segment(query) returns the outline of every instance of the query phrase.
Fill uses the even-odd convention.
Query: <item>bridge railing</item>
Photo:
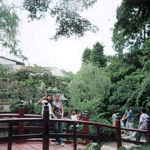
[[[80,121],[76,122],[77,121],[65,120],[57,119],[45,120],[48,118],[13,118],[11,119],[2,119],[1,118],[0,123],[8,123],[8,137],[4,137],[0,138],[0,143],[8,143],[8,150],[11,150],[12,148],[12,143],[15,142],[23,141],[24,140],[34,138],[43,138],[43,150],[49,150],[49,138],[53,138],[60,137],[66,138],[68,137],[73,139],[73,149],[76,150],[77,148],[77,138],[81,138],[96,139],[98,142],[100,138],[100,134],[98,132],[97,135],[81,134],[77,133],[77,129],[76,125],[77,123],[82,124],[93,125],[98,129],[100,129],[100,127],[105,126],[104,124],[100,124],[93,122],[84,121]],[[43,122],[43,129],[42,134],[27,134],[13,135],[13,124],[18,123],[24,123],[27,122]],[[72,124],[73,126],[73,133],[49,133],[49,124],[52,122],[60,122],[68,124]],[[109,127],[114,128],[116,128],[108,125],[107,125],[107,127]]]
[[[121,128],[120,124],[120,120],[119,117],[116,121],[116,126],[101,123],[86,121],[74,121],[67,119],[66,120],[62,119],[50,119],[49,121],[49,112],[47,106],[44,107],[44,111],[43,116],[39,115],[28,115],[24,114],[24,108],[22,105],[19,109],[19,115],[17,114],[0,114],[0,117],[11,117],[8,119],[0,119],[0,123],[8,123],[8,127],[1,127],[0,130],[4,129],[8,131],[8,136],[6,137],[1,137],[0,139],[0,143],[8,143],[8,150],[12,150],[12,144],[13,142],[17,142],[35,138],[42,139],[43,150],[49,150],[49,138],[63,137],[64,138],[72,138],[73,140],[73,149],[76,150],[77,148],[77,138],[81,138],[90,140],[94,140],[98,142],[99,144],[102,140],[103,142],[103,137],[101,137],[101,127],[104,127],[114,129],[116,133],[116,137],[113,137],[114,141],[116,141],[117,145],[117,149],[122,146],[122,141],[136,143],[140,143],[137,141],[127,140],[122,138],[121,135],[121,130],[135,131],[137,132],[146,133],[147,137],[147,143],[150,144],[150,125],[148,122],[147,126],[147,130],[142,130],[125,128]],[[51,133],[49,128],[50,124],[56,122],[61,122],[66,124],[67,125],[72,124],[73,126],[73,132],[67,133],[69,132],[61,133]],[[26,130],[30,130],[31,129],[35,129],[33,130],[41,129],[42,132],[39,134],[24,134],[25,129]],[[33,126],[29,127],[24,125],[25,122],[31,123],[34,122],[38,122],[42,123],[42,126]],[[83,133],[78,132],[76,125],[78,124],[82,124],[85,128],[86,126],[86,132],[81,132]],[[88,132],[88,127],[92,125],[96,128],[96,135],[92,135]],[[13,130],[18,129],[19,133],[18,135],[13,135]],[[16,124],[17,123],[20,125],[16,126]],[[17,117],[18,118],[13,118],[13,117]]]

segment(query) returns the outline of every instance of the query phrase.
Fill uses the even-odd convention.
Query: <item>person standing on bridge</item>
[[[138,129],[141,130],[146,130],[147,126],[147,120],[149,116],[147,115],[146,110],[147,109],[141,109],[141,113],[139,121]],[[139,141],[140,141],[140,139],[142,135],[142,133],[138,132],[137,132],[136,136],[136,140]]]
[[[114,112],[112,116],[112,125],[115,126],[117,114],[117,111],[115,109]]]
[[[76,109],[72,109],[71,112],[71,120],[77,120],[75,121],[80,120],[80,116],[81,115],[77,114],[77,110]]]
[[[71,120],[77,121],[81,119],[80,118],[81,115],[77,113],[77,109],[72,109],[71,112]],[[75,126],[78,127],[80,125],[78,124]],[[73,125],[71,125],[71,128],[73,128]]]
[[[54,98],[54,100],[52,104],[53,105],[52,110],[52,115],[54,119],[63,119],[64,117],[64,110],[62,102],[60,102],[60,94],[56,94]],[[60,122],[55,122],[54,127],[54,131],[57,133],[62,133],[62,123]],[[56,138],[57,144],[60,145],[64,146],[64,144],[62,138]]]
[[[44,106],[47,102],[47,105],[49,109],[49,119],[53,118],[52,117],[52,99],[53,101],[52,97],[54,97],[50,94],[47,94],[47,95],[40,99],[37,103],[37,105],[42,105],[42,111],[41,113],[43,116]]]
[[[129,128],[133,128],[134,126],[134,115],[132,110],[131,110],[129,105],[127,105],[126,108],[125,112],[122,118],[122,121],[125,121],[126,119],[126,126],[124,127]],[[131,131],[127,133],[129,136],[132,136],[132,131]]]

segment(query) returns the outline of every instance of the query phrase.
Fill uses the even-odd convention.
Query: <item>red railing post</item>
[[[88,135],[89,133],[89,125],[88,124],[84,124],[83,126],[84,132],[84,134]],[[89,121],[89,118],[88,113],[89,112],[85,111],[85,114],[83,118],[83,121]],[[85,140],[85,144],[88,144],[89,143],[89,139],[86,138]]]
[[[73,134],[74,138],[73,136],[73,150],[76,150],[77,148],[77,139],[76,135],[77,131],[76,127],[77,123],[75,122],[74,121],[73,128],[74,126]]]
[[[8,150],[12,150],[12,138],[13,126],[12,122],[9,122],[8,136]]]
[[[24,116],[24,114],[25,110],[24,105],[22,101],[19,108],[19,118],[23,118]],[[24,133],[24,123],[23,122],[19,122],[19,135],[25,134]]]
[[[97,143],[100,144],[100,126],[96,126],[97,132]]]
[[[146,139],[148,144],[150,144],[150,118],[148,116],[147,121],[147,129],[146,136],[147,134],[146,138],[147,137]]]
[[[44,107],[43,118],[43,150],[49,150],[49,111],[47,103],[48,104],[47,102]]]
[[[117,146],[117,150],[119,150],[119,148],[120,148],[122,144],[121,143],[121,131],[120,118],[118,113],[116,120],[116,134]]]

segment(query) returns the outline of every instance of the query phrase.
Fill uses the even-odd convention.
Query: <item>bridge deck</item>
[[[12,149],[13,150],[41,150],[42,148],[42,143],[40,142],[29,142],[25,143],[14,143]],[[49,150],[73,150],[73,148],[72,144],[66,144],[63,146],[55,145],[55,143],[53,142],[51,142],[49,148]],[[112,142],[108,143],[105,143],[101,148],[101,150],[114,150],[118,149],[116,147],[116,143]],[[125,146],[128,149],[132,147],[133,146],[138,146],[133,144],[127,143],[122,143],[124,147]],[[7,144],[0,144],[0,150],[7,150]],[[81,149],[84,150],[86,146],[79,144],[78,143],[77,149]]]
[[[28,142],[24,143],[13,143],[12,148],[12,150],[42,150],[42,142]],[[73,144],[66,144],[65,142],[64,146],[57,145],[53,142],[50,142],[49,149],[50,150],[73,150]],[[7,150],[7,144],[0,144],[0,150]],[[79,144],[77,145],[77,149],[84,149],[86,146]]]

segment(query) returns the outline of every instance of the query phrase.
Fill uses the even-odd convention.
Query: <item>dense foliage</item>
[[[100,67],[105,67],[106,65],[107,60],[106,59],[104,55],[103,50],[104,46],[98,42],[94,44],[92,49],[86,48],[83,53],[82,60],[82,64],[86,64],[90,63],[95,66]]]
[[[1,78],[0,87],[1,91],[0,96],[2,99],[8,101],[6,100],[11,99],[17,102],[22,100],[26,102],[28,104],[34,103],[35,104],[40,98],[49,93],[54,93],[58,92],[63,93],[67,98],[68,96],[66,95],[68,95],[67,85],[70,80],[69,76],[63,77],[56,77],[51,74],[50,70],[49,70],[46,68],[36,66],[34,67],[25,67],[21,69],[15,71],[11,71],[11,73],[7,67],[1,66],[0,73],[1,76],[0,77]],[[31,109],[28,108],[28,111],[26,112],[31,112]],[[27,105],[27,107],[30,107],[30,106]],[[16,110],[12,108],[14,107],[11,108],[14,110]],[[37,110],[36,112],[33,113],[37,113]],[[5,74],[4,72],[5,70]]]
[[[75,76],[71,81],[69,85],[69,91],[71,99],[69,101],[69,105],[71,108],[75,108],[82,112],[87,111],[89,112],[90,118],[94,121],[96,121],[99,117],[98,111],[99,109],[103,109],[104,111],[103,107],[105,104],[104,100],[108,95],[111,85],[110,79],[104,71],[96,66],[94,66],[90,64],[86,65],[85,64],[82,68]],[[92,110],[91,108],[92,105]]]
[[[99,65],[95,65],[101,68],[102,66],[104,71],[110,79],[112,84],[110,89],[108,92],[106,97],[104,97],[104,100],[100,99],[97,105],[101,106],[95,112],[99,114],[100,118],[104,118],[110,120],[111,115],[114,110],[119,110],[122,116],[125,109],[125,105],[129,104],[133,110],[135,115],[135,121],[138,121],[140,113],[140,109],[143,107],[147,109],[148,113],[150,113],[150,93],[149,89],[150,81],[150,52],[149,54],[150,46],[150,38],[149,34],[150,30],[149,25],[149,12],[150,14],[149,4],[145,3],[129,3],[129,1],[123,0],[121,6],[117,10],[117,21],[114,27],[113,34],[113,39],[115,50],[118,53],[114,56],[105,56],[98,53],[94,57],[97,58],[92,60],[92,52],[94,52],[94,48],[97,43],[93,46],[93,50],[88,48],[84,51],[82,59],[82,65],[90,63],[94,65],[99,63],[96,62],[103,62],[100,60],[104,60],[105,64],[106,64],[106,57],[107,59],[107,65]],[[90,93],[85,91],[84,94],[87,95]],[[87,78],[86,74],[83,78]],[[79,95],[76,99],[80,98]],[[105,114],[102,113],[105,112]]]
[[[115,48],[116,51],[120,53],[118,54],[123,54],[123,50],[129,50],[136,47],[136,48],[140,48],[144,41],[149,37],[150,33],[150,24],[149,26],[150,19],[149,15],[150,9],[150,3],[143,3],[142,1],[139,3],[129,3],[129,1],[125,0],[123,0],[122,4],[121,5],[117,10],[117,21],[115,25],[113,36],[113,40]]]
[[[149,114],[149,106],[150,108],[149,99],[150,96],[149,91],[149,65],[150,57],[149,53],[150,45],[150,38],[149,34],[150,30],[149,25],[149,15],[150,11],[149,7],[149,3],[130,3],[124,0],[121,5],[117,11],[117,21],[115,25],[114,31],[113,38],[114,45],[117,52],[117,55],[110,58],[110,64],[107,68],[108,73],[109,72],[111,80],[113,85],[111,94],[109,100],[113,105],[109,108],[108,112],[114,109],[114,108],[118,109],[123,112],[124,107],[127,103],[131,106],[135,114],[137,120],[140,114],[140,108],[142,107],[146,108]],[[121,109],[120,106],[124,106]]]

